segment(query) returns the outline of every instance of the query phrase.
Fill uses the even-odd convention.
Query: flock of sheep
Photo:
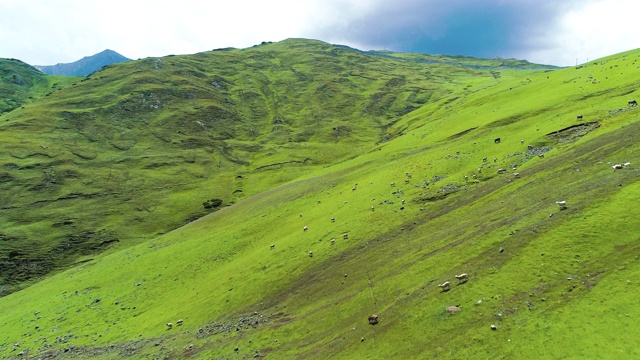
[[[469,275],[466,273],[453,276],[458,280],[458,285],[468,282]],[[451,281],[445,281],[438,285],[442,292],[446,292],[451,290]],[[368,317],[369,324],[374,325],[378,323],[379,319],[377,314],[373,314]],[[567,209],[567,202],[564,200],[554,202],[559,206],[561,211]],[[624,162],[626,163],[612,165],[614,170],[615,170],[630,166],[630,162]],[[405,176],[406,176],[405,183],[408,184],[412,174],[406,171]],[[507,169],[500,168],[496,170],[498,174],[503,174],[507,172]],[[482,158],[483,166],[488,165],[488,157]],[[520,173],[514,172],[513,174],[515,178],[520,178]],[[389,183],[391,187],[396,187],[396,182],[394,181]],[[343,235],[343,239],[348,239],[348,234],[346,231]],[[482,173],[482,166],[476,170],[478,174]],[[496,138],[495,143],[497,144],[501,142],[501,138]],[[308,226],[304,225],[303,230],[305,232],[309,230]],[[356,183],[352,190],[354,191],[358,189],[358,184]],[[473,173],[471,178],[477,179],[477,174]],[[331,217],[330,221],[335,224],[335,217]],[[308,256],[313,258],[313,252],[309,251]],[[270,247],[271,250],[275,249],[275,244],[271,244]],[[465,182],[469,179],[468,175],[464,175]],[[371,205],[370,210],[375,212],[375,207]],[[331,245],[335,244],[335,238],[331,240]],[[492,330],[496,330],[495,325],[491,325]],[[539,154],[540,159],[544,157],[544,154]],[[520,144],[524,144],[525,140],[520,140]],[[531,150],[533,146],[529,145],[527,149]],[[496,163],[498,159],[497,158],[493,158],[494,163]],[[403,198],[400,203],[405,204],[405,200]],[[171,328],[172,324],[168,322],[167,326]],[[450,311],[453,312],[458,311],[459,307],[456,307],[455,311]],[[179,320],[178,325],[182,324],[182,320]],[[516,170],[515,165],[512,170]],[[317,203],[322,203],[319,199]],[[300,217],[302,217],[302,213],[300,213]]]

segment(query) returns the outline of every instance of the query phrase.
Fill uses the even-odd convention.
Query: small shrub
[[[209,199],[203,203],[204,208],[207,209],[211,209],[219,207],[224,202],[220,199]]]

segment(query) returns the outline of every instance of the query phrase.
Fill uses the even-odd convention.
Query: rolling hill
[[[293,40],[241,50],[228,49],[182,57],[153,58],[114,65],[38,102],[0,117],[3,144],[1,186],[7,200],[0,213],[3,228],[0,235],[7,240],[0,250],[0,277],[7,293],[24,282],[86,259],[110,247],[123,248],[155,237],[219,208],[211,204],[228,205],[305,175],[312,169],[324,167],[369,151],[373,145],[392,139],[400,130],[388,131],[400,116],[453,91],[453,87],[496,82],[490,72],[449,65],[430,65],[427,71],[422,64],[371,57],[319,42]]]
[[[112,50],[107,49],[99,53],[90,56],[86,56],[81,59],[71,63],[61,63],[54,65],[36,65],[35,68],[48,75],[75,76],[86,76],[109,65],[124,62],[130,61],[132,60]]]
[[[1,209],[3,262],[21,270],[23,278],[9,279],[15,271],[3,272],[4,283],[21,287],[28,278],[75,265],[0,299],[0,354],[5,357],[48,358],[333,358],[356,359],[419,358],[634,358],[638,356],[634,285],[640,270],[637,231],[640,222],[635,205],[640,194],[636,156],[640,137],[637,107],[630,106],[640,77],[638,49],[566,69],[540,68],[534,64],[466,59],[467,63],[411,61],[389,57],[420,58],[413,55],[374,56],[313,41],[292,40],[240,50],[226,49],[188,56],[146,59],[112,66],[78,83],[0,117],[0,133],[4,146],[1,190],[9,196]],[[453,275],[468,273],[468,282],[458,282]],[[58,258],[47,268],[36,260]],[[377,325],[367,322],[371,314],[379,315]],[[447,281],[452,285],[446,292],[437,286]]]
[[[52,92],[69,85],[78,79],[68,77],[46,76],[31,66],[17,59],[0,59],[0,115],[13,110],[25,104],[41,97],[49,95]]]

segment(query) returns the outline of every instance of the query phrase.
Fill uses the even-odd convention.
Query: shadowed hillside
[[[0,115],[15,109],[25,104],[70,84],[76,78],[70,78],[50,77],[43,74],[31,66],[19,60],[13,59],[0,59]]]
[[[87,159],[61,151],[58,159],[94,175],[77,176],[81,185],[98,187],[98,179],[133,174],[108,196],[99,197],[103,213],[90,197],[55,200],[51,204],[81,202],[64,208],[73,223],[56,227],[40,223],[11,224],[16,234],[51,233],[78,224],[83,209],[83,224],[93,221],[113,233],[139,224],[138,245],[118,247],[0,299],[0,354],[7,357],[42,358],[297,358],[383,359],[396,358],[608,358],[638,358],[634,283],[640,272],[637,232],[640,221],[635,204],[640,196],[638,160],[640,130],[636,105],[639,50],[617,55],[574,67],[556,70],[483,70],[374,57],[320,43],[295,40],[248,49],[216,51],[187,57],[152,59],[111,67],[75,87],[58,92],[67,104],[89,84],[115,89],[137,80],[133,69],[182,69],[175,61],[191,61],[201,67],[202,84],[167,71],[160,84],[147,80],[142,95],[107,90],[61,115],[51,110],[49,128],[79,133],[55,139],[96,151]],[[160,231],[162,221],[201,207],[204,198],[234,204],[153,238],[143,231]],[[195,122],[207,118],[194,107],[177,108],[177,102],[226,109],[228,134],[176,120],[200,113]],[[193,164],[144,167],[156,158],[132,155],[134,151],[161,152],[164,161],[207,146],[206,140],[226,143],[233,157],[226,157],[220,148],[198,153]],[[301,47],[307,62],[327,65],[317,72],[305,71],[307,88],[291,80],[277,82],[300,63],[265,54]],[[42,107],[11,112],[1,134],[34,126],[33,115],[55,107],[53,94]],[[240,95],[257,87],[268,116],[252,118]],[[145,212],[125,207],[144,192],[157,201],[152,220],[136,220]],[[119,122],[137,136],[134,146],[124,150],[112,146],[113,128]],[[351,69],[346,89],[334,74],[347,74],[344,62],[353,56],[366,72],[380,71],[365,81]],[[223,164],[202,181],[194,174],[205,153]],[[319,77],[351,97],[343,103],[312,87]],[[439,84],[425,103],[409,102],[414,87],[426,90],[428,84]],[[290,114],[306,110],[322,114],[342,111],[339,120],[328,116],[314,122]],[[222,100],[196,91],[214,82],[226,88]],[[171,97],[172,82],[182,80],[180,88],[193,96]],[[117,103],[132,106],[131,117],[117,116]],[[251,73],[224,71],[224,64],[236,64],[240,70],[251,64]],[[382,113],[375,112],[385,88],[390,99]],[[333,127],[350,126],[353,131],[336,139]],[[34,158],[12,159],[23,171]],[[166,142],[151,132],[171,128]],[[403,73],[406,80],[389,91],[388,86]],[[210,64],[220,78],[212,79],[204,66]],[[22,216],[41,208],[26,204]],[[177,186],[190,178],[195,189]],[[393,113],[410,103],[413,111]],[[130,199],[122,197],[121,189],[130,189]],[[373,313],[379,317],[374,325],[367,320]],[[112,156],[130,165],[118,167]],[[453,276],[468,273],[466,282]],[[286,126],[285,136],[273,128]],[[304,140],[295,141],[298,133],[305,132]],[[129,214],[129,224],[117,214]],[[207,188],[213,180],[223,186]]]

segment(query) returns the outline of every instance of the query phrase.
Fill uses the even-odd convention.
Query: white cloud
[[[348,45],[366,50],[376,48],[392,48],[398,38],[411,39],[422,36],[427,41],[439,40],[447,43],[444,21],[458,19],[450,12],[484,8],[507,5],[517,9],[518,2],[530,8],[538,3],[533,0],[490,1],[479,3],[474,0],[292,0],[245,0],[227,1],[183,0],[179,2],[164,0],[122,0],[100,1],[66,0],[0,0],[0,57],[17,58],[32,64],[50,64],[73,61],[109,48],[131,58],[193,53],[223,47],[248,47],[263,41],[278,41],[291,37],[304,37]],[[523,46],[506,50],[515,56],[541,63],[568,65],[607,55],[636,47],[640,38],[640,27],[634,27],[636,14],[640,8],[633,0],[575,0],[564,2],[539,4],[552,10],[535,15],[542,18],[533,20],[537,25],[529,32],[517,28]],[[464,21],[473,21],[473,16],[467,13]],[[458,54],[465,54],[465,49],[455,50]],[[396,50],[404,50],[402,44]]]
[[[524,55],[532,62],[549,63],[565,66],[575,65],[576,61],[580,63],[637,48],[640,44],[640,28],[636,24],[640,3],[635,0],[601,0],[593,2],[587,2],[581,7],[572,9],[562,16],[557,28],[552,28],[536,40],[541,48]]]

